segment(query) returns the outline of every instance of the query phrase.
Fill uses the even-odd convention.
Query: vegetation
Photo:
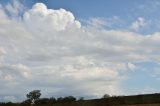
[[[34,105],[35,100],[39,99],[41,95],[40,90],[34,90],[30,92],[28,92],[30,93],[26,95],[29,101],[31,101]]]
[[[25,96],[28,98],[20,103],[16,103],[8,102],[7,103],[3,102],[0,103],[0,106],[30,106],[31,104],[34,105],[32,104],[37,105],[50,104],[59,103],[63,103],[76,101],[76,98],[72,96],[61,97],[57,98],[57,99],[53,97],[49,98],[40,98],[41,94],[41,91],[39,90],[34,90],[30,92]]]
[[[84,97],[80,97],[79,100],[79,101],[83,101],[84,99]]]
[[[83,96],[78,99],[72,96],[61,97],[57,98],[52,97],[50,98],[40,98],[41,94],[40,90],[33,90],[26,95],[27,99],[23,101],[20,103],[14,103],[10,102],[4,103],[0,103],[0,106],[31,106],[32,103],[32,106],[34,102],[34,106],[38,105],[46,105],[50,106],[50,105],[59,103],[62,104],[73,104],[75,105],[76,103],[80,104],[80,105],[77,106],[81,106],[81,104],[90,104],[91,102],[92,106],[98,106],[93,104],[106,105],[110,105],[108,106],[127,104],[127,105],[134,104],[139,104],[156,103],[160,103],[160,94],[150,94],[142,95],[126,96],[111,96],[107,94],[103,95],[104,96],[100,99],[90,100],[84,100]],[[59,105],[62,106],[64,105]],[[73,105],[68,105],[71,106]],[[75,102],[76,101],[78,102]]]
[[[101,98],[107,98],[112,97],[108,94],[106,94]]]

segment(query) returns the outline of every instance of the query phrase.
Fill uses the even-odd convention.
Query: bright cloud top
[[[127,70],[134,70],[136,67],[135,62],[152,61],[160,62],[160,57],[159,55],[160,51],[159,47],[160,43],[160,33],[158,32],[151,35],[146,35],[146,36],[136,33],[127,31],[115,30],[108,30],[102,27],[101,29],[94,26],[81,26],[81,23],[76,19],[72,13],[63,9],[56,10],[52,9],[47,9],[46,5],[42,3],[36,3],[33,7],[25,12],[21,20],[12,19],[6,15],[3,9],[0,10],[0,77],[0,83],[4,85],[0,87],[1,100],[5,100],[5,98],[12,98],[13,101],[24,99],[21,95],[25,95],[29,90],[40,89],[44,92],[44,96],[63,96],[67,95],[91,97],[101,97],[104,93],[113,94],[124,94],[122,82],[128,78],[127,73],[126,75]],[[135,23],[134,28],[138,28],[144,25],[141,19]],[[15,92],[8,92],[13,91]]]
[[[31,26],[37,30],[42,31],[44,30],[44,28],[48,29],[49,27],[50,31],[49,32],[54,30],[59,31],[67,29],[65,28],[75,27],[79,28],[81,27],[80,22],[75,20],[75,18],[72,13],[63,9],[58,10],[48,9],[47,8],[43,3],[38,3],[34,5],[33,8],[24,14],[24,21],[25,21],[27,25]]]

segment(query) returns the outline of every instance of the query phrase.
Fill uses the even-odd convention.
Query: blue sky
[[[112,95],[129,95],[145,93],[158,93],[160,89],[159,81],[160,79],[160,47],[159,49],[160,41],[160,23],[159,18],[160,0],[97,0],[92,1],[80,0],[79,1],[71,0],[0,0],[1,7],[0,12],[0,83],[4,86],[0,86],[0,101],[20,101],[26,99],[25,94],[30,91],[36,89],[42,90],[42,97],[56,96],[55,97],[72,95],[77,97],[94,98],[102,97],[102,95],[106,93]]]
[[[54,0],[50,1],[46,0],[21,0],[21,1],[25,6],[29,8],[33,6],[32,5],[38,2],[41,2],[47,5],[48,8],[55,8],[53,9],[65,8],[65,9],[73,12],[76,17],[76,18],[80,18],[99,17],[107,17],[118,16],[124,18],[132,17],[134,18],[138,17],[138,15],[149,17],[157,16],[160,14],[155,14],[156,11],[158,11],[157,6],[159,6],[159,1],[157,0],[149,1],[151,0],[140,0],[142,1],[137,0],[131,1],[133,0],[123,0],[119,1],[115,0],[101,0],[101,2],[97,1],[99,0],[89,1],[83,0],[79,1],[71,0],[66,1],[62,0]],[[2,2],[3,4],[11,2],[11,0],[4,0],[6,1],[1,0],[1,4]],[[146,11],[146,8],[149,10],[150,11]],[[145,9],[143,9],[144,7]],[[149,6],[151,7],[148,7]],[[142,13],[144,14],[141,14]]]
[[[63,8],[67,10],[72,12],[76,18],[76,19],[80,20],[98,17],[103,18],[110,18],[117,17],[121,20],[119,23],[117,22],[116,21],[117,25],[112,27],[115,28],[121,28],[125,29],[134,21],[139,17],[145,17],[145,18],[148,22],[150,25],[150,27],[146,27],[145,29],[141,29],[140,33],[147,34],[153,33],[154,32],[160,29],[158,26],[158,17],[160,17],[160,14],[158,14],[159,6],[160,4],[158,0],[152,0],[154,1],[146,0],[120,0],[122,1],[114,0],[102,0],[100,3],[98,0],[90,1],[83,0],[79,1],[71,0],[66,1],[62,0],[50,0],[52,1],[44,0],[20,0],[20,2],[24,5],[26,9],[31,8],[35,3],[40,2],[44,3],[49,8],[58,9]],[[1,3],[4,4],[11,2],[13,0],[8,0],[4,1],[2,0]]]
[[[104,0],[98,1],[100,0],[89,1],[83,0],[79,1],[71,0],[66,1],[62,0],[54,0],[50,1],[46,0],[36,0],[26,1],[28,0],[24,1],[27,5],[27,7],[31,7],[34,3],[38,2],[42,2],[47,5],[48,8],[52,8],[57,9],[63,8],[73,13],[77,19],[86,19],[98,17],[105,18],[111,18],[116,16],[116,17],[120,18],[123,23],[116,23],[121,25],[113,26],[114,27],[122,28],[127,29],[125,28],[139,17],[145,17],[145,19],[149,21],[151,27],[147,27],[146,30],[142,29],[141,30],[140,32],[145,34],[152,33],[157,30],[159,30],[159,27],[156,25],[154,24],[157,24],[157,21],[160,16],[160,14],[158,14],[159,6],[160,4],[158,0],[152,0],[154,1],[148,0],[120,0],[122,1],[114,0]]]

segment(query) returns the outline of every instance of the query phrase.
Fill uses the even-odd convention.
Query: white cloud
[[[128,63],[128,68],[132,71],[134,71],[136,69],[136,65],[132,63]]]
[[[102,17],[93,17],[86,20],[81,19],[82,24],[83,23],[88,27],[100,28],[98,29],[102,28],[103,30],[104,28],[107,29],[111,28],[115,28],[115,26],[117,27],[121,27],[121,25],[125,23],[123,23],[123,20],[122,20],[117,16],[113,16],[108,18]]]
[[[76,28],[80,28],[81,26],[79,21],[75,20],[75,18],[72,13],[63,9],[55,10],[51,9],[47,9],[47,7],[42,3],[37,3],[33,6],[32,10],[31,8],[28,12],[25,12],[24,16],[24,20],[26,24],[30,27],[32,28],[30,29],[35,28],[32,30],[45,31],[52,32],[54,30],[59,31],[67,29],[65,28],[70,28],[71,26],[71,28],[75,27]]]
[[[2,100],[6,101],[11,102],[9,101],[17,102],[18,101],[17,98],[16,98],[13,96],[4,96],[4,99]]]
[[[0,47],[0,59],[6,54],[6,50],[5,52],[4,48]]]
[[[24,7],[23,6],[20,2],[20,0],[12,0],[12,2],[7,4],[4,8],[6,12],[7,10],[8,14],[12,16],[13,18],[17,18],[19,14],[23,11]]]
[[[101,28],[108,25],[107,21],[105,19],[101,18],[91,18],[87,21],[88,25],[90,25],[94,27]]]
[[[43,3],[38,3],[33,6],[33,8],[25,12],[22,20],[15,20],[8,18],[5,14],[3,10],[0,11],[0,43],[2,50],[0,48],[0,57],[2,53],[3,59],[0,65],[0,83],[4,85],[0,87],[0,94],[14,96],[15,94],[19,95],[23,94],[29,90],[36,89],[40,89],[47,94],[51,94],[59,96],[65,95],[82,96],[90,96],[94,97],[101,96],[105,93],[114,94],[121,94],[124,92],[121,84],[123,80],[127,77],[123,71],[123,70],[127,70],[126,62],[130,68],[134,68],[134,65],[129,63],[150,60],[154,60],[159,61],[160,57],[158,53],[160,52],[159,46],[160,34],[156,33],[151,35],[144,36],[136,33],[124,31],[116,30],[112,30],[100,29],[96,27],[85,27],[81,26],[79,21],[75,19],[74,15],[70,12],[63,9],[56,10],[48,9]],[[7,92],[9,91],[16,91],[14,92]]]
[[[147,23],[145,19],[141,17],[139,17],[136,21],[132,23],[131,28],[132,29],[136,31],[140,30],[139,29],[147,26]]]

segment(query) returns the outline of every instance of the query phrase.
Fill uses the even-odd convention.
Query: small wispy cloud
[[[7,4],[7,5],[4,6],[4,10],[8,13],[7,14],[11,15],[12,18],[18,18],[21,12],[22,13],[24,9],[24,7],[20,2],[20,0],[12,0],[12,2]]]
[[[136,21],[131,24],[131,29],[135,30],[136,31],[140,30],[142,28],[146,27],[148,24],[146,20],[144,18],[140,17],[136,20]]]

